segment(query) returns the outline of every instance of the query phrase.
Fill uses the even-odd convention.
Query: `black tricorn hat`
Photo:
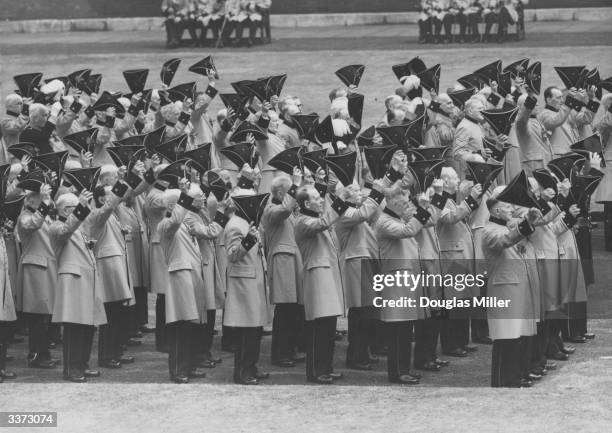
[[[410,122],[407,126],[405,136],[405,143],[407,144],[408,148],[412,147],[417,148],[423,145],[423,138],[424,130],[427,118],[426,112],[424,111],[421,116]]]
[[[196,86],[196,82],[186,83],[180,84],[171,88],[167,90],[168,98],[173,102],[179,101],[183,101],[187,99],[195,100]]]
[[[410,148],[406,150],[415,157],[414,160],[441,160],[445,159],[447,153],[451,150],[451,146],[442,146],[438,147],[430,147]]]
[[[107,91],[104,91],[91,108],[95,111],[104,111],[110,107],[114,107],[116,111],[116,114],[125,114],[125,109],[122,104],[118,102],[117,98],[112,95]]]
[[[501,96],[505,98],[511,91],[511,73],[508,71],[499,74],[499,78],[497,91]]]
[[[250,99],[250,94],[247,89],[246,86],[254,82],[256,80],[241,80],[234,82],[230,83],[230,84],[235,91],[237,93],[243,96],[249,96]]]
[[[66,151],[62,151],[58,152],[55,152],[34,156],[31,161],[39,168],[42,170],[52,171],[56,173],[61,174],[61,170],[62,171],[69,153]]]
[[[597,83],[597,86],[602,88],[609,92],[612,92],[612,77],[609,77]]]
[[[67,75],[69,82],[72,87],[83,91],[84,86],[85,86],[90,75],[92,71],[91,69],[84,69],[82,70],[75,71]]]
[[[302,169],[302,162],[301,160],[302,148],[297,146],[290,148],[286,149],[277,154],[272,158],[268,162],[269,165],[290,175],[293,175],[293,171],[294,167],[299,167],[297,168]]]
[[[28,173],[26,177],[21,180],[17,185],[17,188],[30,191],[36,192],[40,192],[41,187],[46,183],[47,179],[45,175],[41,169],[37,169]]]
[[[351,93],[348,97],[348,109],[349,115],[354,121],[357,125],[361,125],[364,105],[364,95],[357,93]]]
[[[268,140],[268,134],[262,128],[257,125],[247,121],[245,121],[240,123],[240,124],[232,134],[229,139],[232,142],[239,142],[246,141],[247,134],[252,134],[255,140]]]
[[[201,75],[206,76],[210,73],[214,74],[214,79],[219,79],[219,75],[214,63],[212,56],[208,56],[190,66],[188,70],[191,72]]]
[[[220,93],[219,96],[226,108],[230,108],[234,111],[237,116],[244,110],[246,105],[248,101],[248,97],[237,93]]]
[[[327,149],[318,149],[318,150],[302,153],[302,160],[303,166],[309,169],[314,175],[319,168],[326,170],[327,166],[326,156],[328,151]]]
[[[285,82],[287,78],[286,73],[281,75],[271,76],[268,78],[266,91],[268,100],[274,95],[279,96],[282,91]]]
[[[374,143],[374,139],[376,132],[376,127],[372,125],[366,129],[361,131],[361,132],[357,137],[357,143],[359,147],[372,146]]]
[[[114,146],[144,146],[144,142],[146,137],[146,134],[140,134],[142,135],[138,135],[128,136],[120,140],[113,141]]]
[[[460,109],[463,109],[465,102],[473,96],[475,92],[475,88],[469,88],[453,91],[447,92],[448,96],[452,99],[454,105]]]
[[[158,173],[157,179],[160,180],[169,182],[172,188],[178,187],[178,181],[183,178],[187,178],[188,174],[188,159],[181,159],[172,162]]]
[[[228,191],[226,185],[223,181],[219,174],[213,171],[208,171],[206,174],[206,178],[208,187],[218,201],[222,201],[227,193]]]
[[[14,200],[7,202],[3,200],[0,200],[0,217],[1,217],[12,222],[13,226],[15,226],[23,208],[25,196],[22,196]]]
[[[158,153],[162,156],[168,160],[172,162],[176,161],[180,158],[182,158],[182,154],[185,152],[189,136],[186,134],[182,134],[162,143],[154,148],[154,151]]]
[[[420,192],[424,192],[431,184],[435,178],[440,177],[441,170],[444,165],[444,160],[421,160],[410,163],[408,167],[415,180]]]
[[[81,131],[68,135],[63,138],[63,142],[67,145],[71,147],[78,152],[93,152],[98,132],[98,128],[91,128],[86,130]]]
[[[568,153],[552,160],[548,163],[548,167],[552,173],[556,176],[559,181],[563,181],[565,178],[570,179],[571,177],[572,170],[575,164],[582,162],[585,160],[584,156],[576,153]]]
[[[395,145],[401,147],[405,147],[406,139],[406,134],[409,124],[401,124],[403,125],[386,126],[376,127],[376,131],[382,138],[383,145]]]
[[[439,92],[439,88],[441,69],[441,64],[437,64],[432,67],[425,70],[419,73],[418,76],[420,78],[422,87],[429,91],[434,90],[436,94]]]
[[[338,155],[328,155],[325,157],[328,167],[336,176],[341,183],[345,186],[352,184],[355,175],[356,167],[356,162],[357,152],[354,151],[349,153]]]
[[[231,196],[236,208],[236,215],[242,217],[250,223],[254,223],[255,227],[258,226],[265,207],[269,198],[270,194],[266,192],[266,194],[251,195],[245,196]]]
[[[483,78],[473,73],[470,73],[455,80],[466,88],[464,89],[481,89],[485,83]]]
[[[506,111],[502,109],[500,110],[483,110],[482,114],[484,118],[491,126],[496,133],[497,134],[501,134],[508,135],[515,120],[518,114],[518,109],[516,107]]]
[[[91,74],[87,79],[84,86],[82,90],[87,94],[90,95],[93,93],[99,93],[102,78],[102,74]]]
[[[181,62],[182,59],[174,58],[165,62],[162,67],[160,74],[161,81],[167,86],[170,86],[174,76]]]
[[[331,117],[329,115],[319,122],[315,130],[314,135],[316,141],[320,144],[331,142],[333,147],[336,148],[335,138],[332,121]]]
[[[166,126],[162,124],[162,126],[146,134],[143,140],[143,144],[147,150],[151,152],[155,152],[155,148],[164,142],[165,134],[165,130]]]
[[[100,171],[100,167],[88,167],[90,168],[85,168],[69,170],[65,170],[62,175],[76,188],[79,193],[83,190],[93,191],[97,183]]]
[[[488,85],[492,81],[499,82],[499,75],[502,71],[502,63],[500,59],[494,62],[486,65],[473,72],[474,74],[484,79]]]
[[[509,145],[500,148],[496,140],[488,137],[483,137],[483,146],[491,151],[491,158],[499,162],[503,162],[505,157],[506,152],[509,150]]]
[[[500,163],[491,163],[483,162],[467,161],[468,169],[468,175],[465,179],[471,180],[476,184],[481,184],[483,193],[486,192],[502,170],[504,169],[504,165]]]
[[[589,71],[586,76],[585,81],[586,86],[596,86],[596,97],[601,100],[602,96],[602,88],[598,84],[602,81],[597,67]]]
[[[123,71],[123,75],[126,82],[132,94],[135,94],[143,92],[146,84],[147,76],[148,78],[149,69],[135,69]]]
[[[376,179],[381,179],[385,174],[392,158],[398,147],[394,145],[389,146],[367,146],[363,148],[365,158],[373,178]]]
[[[267,85],[268,77],[257,80],[251,80],[244,83],[243,88],[247,95],[258,98],[261,102],[268,101],[267,89]]]
[[[22,143],[17,143],[8,147],[7,149],[15,158],[22,159],[26,155],[33,157],[39,154],[39,151],[36,145],[28,142],[20,142]]]
[[[250,165],[252,169],[256,166],[259,156],[256,151],[254,145],[248,142],[243,142],[228,146],[227,146],[219,150],[220,153],[226,157],[237,166],[239,171],[245,163]]]
[[[569,89],[573,87],[578,88],[582,73],[586,66],[565,66],[563,67],[554,67],[561,80],[567,89]]]
[[[542,168],[533,170],[532,174],[543,190],[549,188],[554,190],[556,195],[558,192],[557,182],[548,169]]]
[[[347,87],[352,85],[358,87],[364,71],[366,66],[362,65],[349,65],[336,70],[335,74],[343,83]]]
[[[183,158],[188,158],[191,166],[201,174],[202,174],[210,170],[211,166],[211,143],[206,143],[196,148],[185,152],[182,155]]]
[[[36,88],[37,88],[42,78],[43,74],[39,72],[29,73],[17,75],[13,77],[18,89],[20,95],[25,98],[31,98],[34,96]]]
[[[572,177],[570,191],[576,202],[579,207],[585,207],[585,202],[590,195],[592,195],[603,178],[604,174],[598,170],[592,168],[591,171],[586,175],[577,174]]]
[[[531,192],[526,173],[523,169],[519,174],[514,177],[511,181],[496,198],[497,200],[514,205],[530,208],[540,208],[532,192]]]
[[[318,113],[311,113],[309,114],[296,114],[291,116],[295,123],[300,138],[306,138],[310,136],[315,128],[316,128],[319,117]]]
[[[513,78],[521,77],[525,77],[529,63],[529,58],[525,58],[511,63],[503,68],[503,72],[509,72]]]
[[[106,148],[107,151],[113,160],[113,161],[118,167],[125,166],[127,167],[134,157],[140,152],[144,150],[144,146],[132,145],[126,145],[118,147],[110,147]]]
[[[602,148],[601,137],[596,133],[589,136],[570,145],[571,151],[580,152],[591,152],[602,153]]]
[[[541,62],[537,61],[528,66],[526,74],[525,79],[526,84],[530,91],[536,94],[539,94],[541,89]]]
[[[412,75],[416,75],[421,72],[427,69],[425,63],[417,56],[412,59],[406,63],[393,65],[392,69],[398,80],[400,80],[405,76]]]

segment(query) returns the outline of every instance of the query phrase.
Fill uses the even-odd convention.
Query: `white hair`
[[[114,165],[110,164],[106,164],[102,166],[101,165],[99,177],[100,176],[101,177],[109,174],[113,175],[118,173],[118,167]]]
[[[441,171],[440,176],[441,179],[445,179],[457,175],[457,173],[454,169],[453,167],[447,167],[449,166],[445,167],[442,167]]]
[[[23,101],[22,97],[19,95],[15,93],[14,93],[7,95],[7,96],[5,100],[6,105],[12,105],[17,104]]]
[[[29,111],[30,117],[40,117],[46,115],[46,113],[50,110],[44,105],[39,103],[35,103],[31,105],[30,104]]]
[[[57,200],[55,205],[58,209],[62,209],[66,207],[78,205],[79,201],[78,197],[75,194],[71,193],[65,193],[60,196]]]
[[[163,194],[165,202],[166,202],[166,206],[169,206],[177,203],[181,193],[182,192],[178,189],[166,189]]]

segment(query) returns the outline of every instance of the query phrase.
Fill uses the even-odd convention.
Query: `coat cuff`
[[[43,128],[41,132],[41,135],[46,138],[50,138],[52,134],[55,129],[55,124],[51,122],[47,121]]]
[[[518,226],[518,230],[521,235],[525,237],[530,235],[531,234],[535,231],[535,229],[525,218]]]
[[[345,211],[349,208],[349,204],[337,197],[332,203],[332,209],[339,215],[343,215]]]
[[[130,172],[127,177],[126,181],[129,186],[133,189],[135,189],[139,186],[142,181],[142,180],[139,176],[132,172]]]
[[[230,121],[228,119],[224,119],[222,123],[221,124],[221,128],[224,132],[228,132],[232,129],[232,125]]]
[[[569,229],[573,227],[576,223],[577,222],[576,218],[572,216],[569,212],[566,212],[563,218],[563,221]]]
[[[144,177],[145,180],[150,186],[151,184],[152,186],[156,179],[155,178],[154,173],[152,168],[149,168],[145,174]]]
[[[82,108],[83,105],[77,101],[75,101],[71,104],[70,109],[74,114],[78,114]]]
[[[391,167],[390,167],[386,174],[386,176],[391,183],[394,183],[399,180],[402,179],[403,175],[398,171],[397,171]]]
[[[247,252],[248,251],[256,245],[257,241],[256,237],[249,234],[247,234],[247,236],[243,238],[241,244],[244,248]]]
[[[131,104],[129,107],[127,112],[134,117],[137,117],[139,112],[139,108],[138,105]]]
[[[322,198],[324,198],[327,192],[328,186],[324,184],[319,183],[315,183],[314,186],[315,188],[319,193]]]
[[[229,218],[223,213],[219,211],[218,210],[215,214],[214,218],[214,222],[218,224],[223,228],[225,228],[226,225],[229,220]]]
[[[190,196],[186,194],[183,192],[181,192],[177,204],[188,210],[189,210],[193,207],[192,206],[194,199]]]
[[[538,200],[538,204],[540,208],[543,215],[545,215],[552,210],[552,208],[548,203],[546,200],[540,199]]]
[[[373,199],[379,206],[382,202],[384,198],[384,194],[377,190],[373,189],[371,189],[369,196],[369,198]]]
[[[238,179],[237,186],[237,187],[245,189],[253,189],[254,187],[254,181],[249,179],[244,176],[242,176]]]
[[[95,112],[92,106],[90,105],[85,109],[85,113],[90,119],[94,117],[95,116]]]
[[[473,211],[477,209],[479,206],[479,202],[476,200],[470,195],[468,195],[465,199],[465,201],[470,209]]]
[[[111,192],[120,198],[124,198],[123,197],[129,188],[127,184],[120,182],[122,181],[117,181],[113,187]]]
[[[246,120],[249,116],[249,111],[245,109],[244,109],[237,113],[238,117],[238,119],[242,121]]]
[[[216,88],[210,85],[208,85],[205,91],[205,94],[211,99],[212,99],[217,95],[218,91]]]
[[[27,104],[23,104],[21,114],[25,116],[29,116],[29,105]]]
[[[178,122],[180,122],[186,125],[188,124],[191,117],[191,115],[185,112],[181,112],[180,116],[179,114]]]
[[[437,193],[432,196],[431,200],[431,204],[441,210],[443,210],[448,199],[449,198],[447,198]]]
[[[109,127],[107,128],[111,129],[114,127],[115,123],[115,117],[111,116],[107,116],[106,119],[104,126]]]
[[[270,119],[269,118],[265,118],[262,116],[261,115],[257,123],[258,126],[263,129],[268,129],[269,123],[270,123]]]
[[[587,109],[593,113],[597,113],[598,110],[600,106],[600,103],[594,100],[590,100],[586,105]]]
[[[580,111],[583,106],[586,106],[583,103],[570,95],[567,95],[565,99],[564,104],[565,105],[571,109],[573,109],[576,111]]]
[[[91,211],[88,207],[84,207],[79,203],[75,208],[73,212],[73,214],[80,222],[84,221]]]
[[[288,191],[287,194],[288,194],[293,198],[295,199],[296,197],[298,187],[296,185],[292,185]]]
[[[501,98],[500,97],[500,96],[494,93],[492,93],[488,96],[487,101],[496,107],[499,102]]]
[[[43,202],[41,202],[37,210],[39,212],[45,217],[49,214],[50,208],[51,207]]]
[[[145,126],[145,124],[139,120],[138,120],[134,123],[134,127],[139,134],[141,133]]]
[[[425,225],[431,216],[430,212],[419,206],[418,205],[416,213],[414,216],[421,224],[421,225]]]
[[[532,110],[534,109],[537,103],[537,99],[534,97],[530,95],[526,98],[524,105],[526,109]]]

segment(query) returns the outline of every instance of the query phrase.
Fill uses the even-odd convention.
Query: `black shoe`
[[[56,363],[51,360],[40,360],[35,357],[32,359],[29,358],[27,362],[27,366],[30,368],[51,369],[55,368],[56,367]]]
[[[207,368],[214,368],[216,367],[216,363],[209,359],[206,359],[199,362],[198,367]]]
[[[537,381],[542,379],[542,375],[531,372],[530,372],[526,378],[527,379],[533,381]]]
[[[254,377],[249,377],[242,379],[236,383],[244,385],[258,385],[259,383],[258,379]]]
[[[344,378],[343,374],[338,372],[332,372],[327,375],[330,377],[335,381],[336,380],[340,380]]]
[[[229,345],[225,346],[222,346],[222,351],[229,353],[234,353],[234,349],[233,346]]]
[[[533,386],[533,382],[529,380],[525,379],[521,379],[519,386],[521,388],[528,388]]]
[[[474,352],[478,350],[478,347],[474,345],[469,345],[469,344],[462,348],[465,350],[465,351],[470,353]]]
[[[140,332],[144,334],[153,333],[156,331],[155,327],[150,327],[146,325],[144,325],[139,328]]]
[[[270,330],[263,330],[262,333],[262,337],[270,336],[272,335],[272,331]]]
[[[50,341],[48,344],[48,348],[51,349],[55,349],[57,347],[57,343],[53,341]]]
[[[431,362],[426,362],[425,364],[418,366],[416,366],[417,369],[425,371],[437,372],[441,370],[441,366],[438,364],[434,362],[430,361]]]
[[[208,360],[216,364],[221,364],[223,360],[219,357],[214,358],[211,354],[207,354],[209,355],[205,358]]]
[[[132,356],[122,356],[119,360],[120,363],[123,364],[130,364],[135,362],[135,358]]]
[[[422,378],[422,375],[413,371],[411,371],[410,370],[409,375],[419,380]]]
[[[132,338],[131,338],[127,340],[126,344],[128,347],[132,347],[142,345],[142,342],[143,341]]]
[[[122,366],[120,361],[112,359],[112,360],[107,361],[99,363],[99,366],[105,368],[114,369],[118,369]]]
[[[364,371],[368,371],[372,370],[372,368],[371,364],[367,363],[347,363],[346,366],[350,369]]]
[[[459,357],[466,357],[467,355],[467,351],[461,348],[457,348],[447,353],[445,352],[444,354],[448,356]]]
[[[341,331],[336,330],[335,335],[335,341],[342,341],[343,337],[343,335]]]
[[[595,334],[593,333],[588,333],[590,332],[583,334],[583,337],[588,340],[594,339],[595,338]]]
[[[489,345],[493,344],[493,340],[489,337],[483,337],[485,338],[480,338],[472,341],[475,343],[480,344],[484,344]]]
[[[65,376],[65,380],[76,383],[83,383],[87,382],[86,378],[84,375],[78,374],[71,374],[66,377]]]
[[[380,361],[377,355],[370,355],[368,359],[368,363],[372,364],[376,364]]]
[[[139,339],[143,337],[143,333],[139,330],[136,330],[130,337],[132,338]]]
[[[289,359],[280,359],[280,360],[272,362],[272,366],[273,365],[280,367],[285,368],[295,367],[295,363],[293,360]]]
[[[450,361],[446,360],[441,360],[443,359],[436,358],[434,361],[435,363],[441,367],[444,367],[449,365],[450,363]]]
[[[291,359],[296,363],[306,362],[306,357],[304,354],[300,353],[296,353]]]
[[[549,371],[556,370],[557,368],[557,364],[551,361],[547,361],[545,365],[545,369]]]
[[[186,376],[182,375],[178,375],[171,378],[171,379],[174,383],[181,384],[185,384],[189,383],[189,378]]]
[[[565,346],[560,349],[560,350],[563,354],[564,353],[568,355],[572,355],[571,354],[575,353],[576,349],[575,347],[569,346]]]
[[[7,370],[0,370],[0,378],[5,379],[14,379],[18,376],[15,373],[6,371]]]
[[[258,380],[264,380],[269,378],[270,376],[270,374],[266,372],[261,371],[257,371],[256,375],[255,373],[255,378]]]
[[[325,375],[325,374],[319,376],[313,380],[314,383],[323,384],[330,385],[328,384],[333,384],[334,380],[330,375]]]
[[[101,373],[97,370],[87,369],[83,371],[85,377],[100,377]]]
[[[584,343],[586,342],[586,338],[583,336],[572,336],[565,340],[565,341],[573,343]]]
[[[206,373],[203,371],[197,368],[196,368],[192,370],[191,370],[188,375],[189,378],[204,378],[206,377]]]
[[[420,383],[419,379],[407,374],[405,374],[394,380],[391,380],[392,383],[397,383],[411,385],[415,385]]]
[[[557,361],[566,361],[569,359],[569,355],[559,351],[555,353],[546,357]]]
[[[379,356],[383,356],[383,357],[387,356],[388,352],[388,347],[386,346],[380,346],[382,347],[373,348],[371,349],[372,353],[373,354]]]

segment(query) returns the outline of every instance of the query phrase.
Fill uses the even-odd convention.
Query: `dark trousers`
[[[569,317],[568,322],[568,326],[569,336],[572,337],[581,336],[587,333],[587,302],[573,302],[568,304],[568,313]]]
[[[207,339],[207,324],[192,323],[191,330],[192,352],[191,354],[194,365],[196,362],[196,360],[200,360],[204,359],[205,348],[205,344]]]
[[[312,381],[322,375],[333,373],[333,358],[335,342],[335,335],[337,320],[337,316],[329,316],[315,319],[311,321],[306,321],[307,342],[306,359],[306,375],[308,381]]]
[[[263,327],[233,327],[232,331],[234,335],[235,342],[234,347],[234,372],[233,377],[235,383],[240,383],[244,380],[255,377],[258,371],[257,364],[259,360],[261,340]]]
[[[62,338],[62,332],[61,325],[58,323],[49,323],[48,329],[49,341],[53,342],[60,343]]]
[[[561,336],[563,335],[565,329],[567,329],[567,319],[555,318],[557,319],[549,319],[549,335],[547,347],[547,356],[552,356],[563,348],[563,341]]]
[[[532,356],[532,364],[531,362],[533,368],[543,367],[546,363],[546,355],[550,337],[550,320],[544,320],[537,323],[537,334],[533,345]]]
[[[215,44],[219,37],[219,32],[222,26],[223,18],[220,18],[215,20],[211,19],[206,27],[200,22],[198,26],[200,30],[200,42],[206,42],[207,38],[208,30],[211,29],[211,37],[212,37],[211,41]]]
[[[136,325],[136,329],[148,323],[148,292],[146,287],[140,287],[134,287],[135,299],[135,306],[131,307],[134,309],[134,320]]]
[[[380,355],[386,355],[386,342],[385,335],[386,337],[385,323],[380,320],[374,320],[370,326],[371,331],[370,338],[370,348],[372,353]]]
[[[521,378],[527,378],[530,372],[531,368],[531,364],[533,349],[534,343],[535,345],[536,336],[522,336],[520,339],[520,366]]]
[[[415,332],[414,365],[420,367],[429,362],[433,362],[437,357],[436,349],[437,347],[438,337],[444,321],[439,318],[429,318],[415,322]]]
[[[521,345],[520,338],[514,339],[506,339],[494,340],[492,350],[492,359],[491,382],[491,387],[517,387],[520,385],[521,373]]]
[[[412,349],[412,334],[414,321],[400,321],[398,322],[389,322],[385,324],[387,333],[386,337],[388,348],[387,364],[388,370],[388,379],[393,382],[399,380],[401,375],[409,374],[410,370]]]
[[[498,35],[504,37],[508,34],[508,29],[509,25],[513,25],[515,23],[510,14],[508,10],[503,6],[500,11],[498,22],[499,22],[498,27]]]
[[[467,23],[470,30],[472,37],[476,37],[479,36],[479,29],[478,25],[481,21],[481,17],[479,13],[472,13],[467,15]]]
[[[23,313],[29,330],[29,352],[31,355],[38,354],[40,360],[46,360],[50,359],[49,344],[49,325],[51,316],[47,314],[27,313]]]
[[[304,308],[296,303],[280,303],[275,305],[272,329],[271,356],[271,361],[274,363],[284,359],[291,359],[295,356],[297,347],[300,329],[300,310]]]
[[[612,202],[604,202],[604,212],[603,217],[604,231],[605,251],[612,251]]]
[[[490,35],[492,27],[498,20],[498,17],[496,13],[490,12],[484,16],[485,26],[485,32],[484,34],[486,38]]]
[[[346,359],[347,365],[354,364],[369,364],[369,339],[371,320],[368,319],[371,314],[371,307],[355,307],[348,310],[348,345]]]
[[[167,336],[169,360],[169,373],[171,380],[176,377],[187,376],[194,366],[194,335],[198,332],[194,330],[195,325],[188,321],[178,321],[167,324]]]
[[[99,329],[98,350],[98,361],[99,365],[112,360],[119,360],[122,354],[121,343],[122,345],[122,326],[124,322],[123,318],[124,314],[123,301],[115,301],[104,303],[107,319],[107,324],[101,325]]]
[[[241,41],[244,36],[244,30],[246,27],[249,31],[249,38],[252,39],[255,37],[256,30],[257,28],[256,23],[252,23],[250,19],[247,19],[241,22],[231,21],[227,22],[223,36],[223,40],[226,41],[228,40],[233,32],[235,32],[235,41]]]
[[[207,311],[207,323],[203,326],[205,326],[205,330],[203,335],[202,350],[205,359],[210,359],[212,355],[211,353],[214,337],[214,330],[216,318],[216,309],[212,309]]]
[[[0,321],[0,371],[4,371],[6,367],[6,357],[9,343],[12,333],[12,329],[15,322]]]
[[[88,325],[69,323],[65,323],[63,331],[63,373],[64,377],[68,377],[69,375],[82,376],[84,370],[88,369],[95,328],[94,326]]]
[[[156,312],[155,344],[157,351],[166,352],[168,347],[167,336],[165,308],[165,294],[157,294],[155,310]]]
[[[474,319],[473,317],[470,321],[471,335],[472,341],[477,341],[482,340],[489,337],[488,323],[486,319]]]
[[[442,21],[442,23],[444,27],[445,36],[448,41],[452,41],[452,26],[455,19],[453,15],[449,14],[446,14]]]
[[[449,318],[445,320],[444,326],[440,336],[441,344],[443,352],[447,353],[459,348],[464,348],[469,343],[470,321],[466,318],[453,318],[453,310],[449,310]]]
[[[418,24],[419,26],[419,40],[423,41],[427,40],[425,39],[432,34],[432,20],[433,19],[429,18],[426,20],[419,20]]]

